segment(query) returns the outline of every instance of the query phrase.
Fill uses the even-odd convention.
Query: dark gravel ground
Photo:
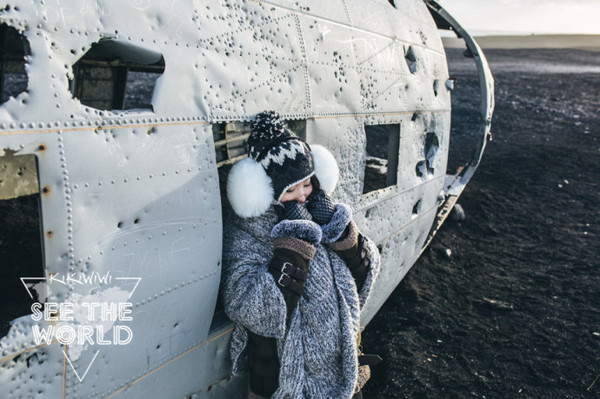
[[[598,271],[600,179],[600,52],[569,50],[490,50],[486,53],[496,80],[496,107],[492,128],[494,140],[489,143],[481,165],[459,200],[466,213],[466,220],[446,223],[423,255],[365,330],[362,339],[367,352],[380,354],[385,361],[372,369],[373,377],[365,389],[365,398],[600,398],[600,275]],[[458,78],[454,100],[453,131],[465,130],[467,135],[455,141],[469,140],[469,100],[477,91],[470,72],[456,50],[449,53],[452,75]],[[446,249],[452,249],[450,258],[444,255]]]

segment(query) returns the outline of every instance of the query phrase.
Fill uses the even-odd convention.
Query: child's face
[[[312,183],[310,178],[309,178],[291,187],[285,192],[281,198],[280,202],[283,203],[289,201],[296,201],[300,203],[305,203],[306,199],[312,192],[313,188]]]

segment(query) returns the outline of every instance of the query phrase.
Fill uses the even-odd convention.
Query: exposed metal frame
[[[460,185],[460,191],[455,193],[453,189],[452,194],[458,195],[464,186],[470,179],[481,160],[487,141],[491,141],[492,137],[491,130],[491,124],[493,112],[495,104],[494,99],[494,80],[487,60],[480,47],[475,40],[436,0],[424,0],[435,21],[438,28],[451,30],[455,32],[457,36],[465,41],[467,48],[473,56],[477,69],[479,77],[481,97],[480,114],[481,118],[480,135],[480,140],[477,145],[474,157],[468,163],[457,175],[459,184],[453,184],[451,188],[458,189]]]
[[[445,198],[440,204],[436,218],[422,251],[426,248],[452,210],[464,188],[472,177],[482,158],[487,142],[492,140],[491,125],[493,112],[495,104],[494,95],[494,80],[487,60],[480,47],[472,36],[435,0],[424,0],[438,28],[453,31],[458,37],[463,39],[469,52],[473,57],[478,73],[481,94],[479,139],[474,150],[473,156],[453,178],[448,178],[445,187]]]

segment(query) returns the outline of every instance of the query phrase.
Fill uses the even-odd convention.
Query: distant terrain
[[[483,49],[540,49],[545,48],[568,49],[568,48],[595,51],[600,51],[600,35],[542,35],[510,36],[480,36],[475,38],[477,42]],[[460,48],[464,47],[464,43],[462,39],[454,38],[443,38],[444,45],[449,48]]]

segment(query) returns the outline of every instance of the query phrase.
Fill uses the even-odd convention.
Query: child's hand
[[[284,210],[283,215],[285,219],[292,220],[300,220],[304,219],[307,220],[312,220],[313,218],[311,214],[304,205],[296,201],[287,201],[283,203]]]
[[[314,221],[320,225],[324,225],[330,222],[335,212],[335,206],[332,200],[322,189],[311,195],[308,200],[306,208],[310,213]]]

